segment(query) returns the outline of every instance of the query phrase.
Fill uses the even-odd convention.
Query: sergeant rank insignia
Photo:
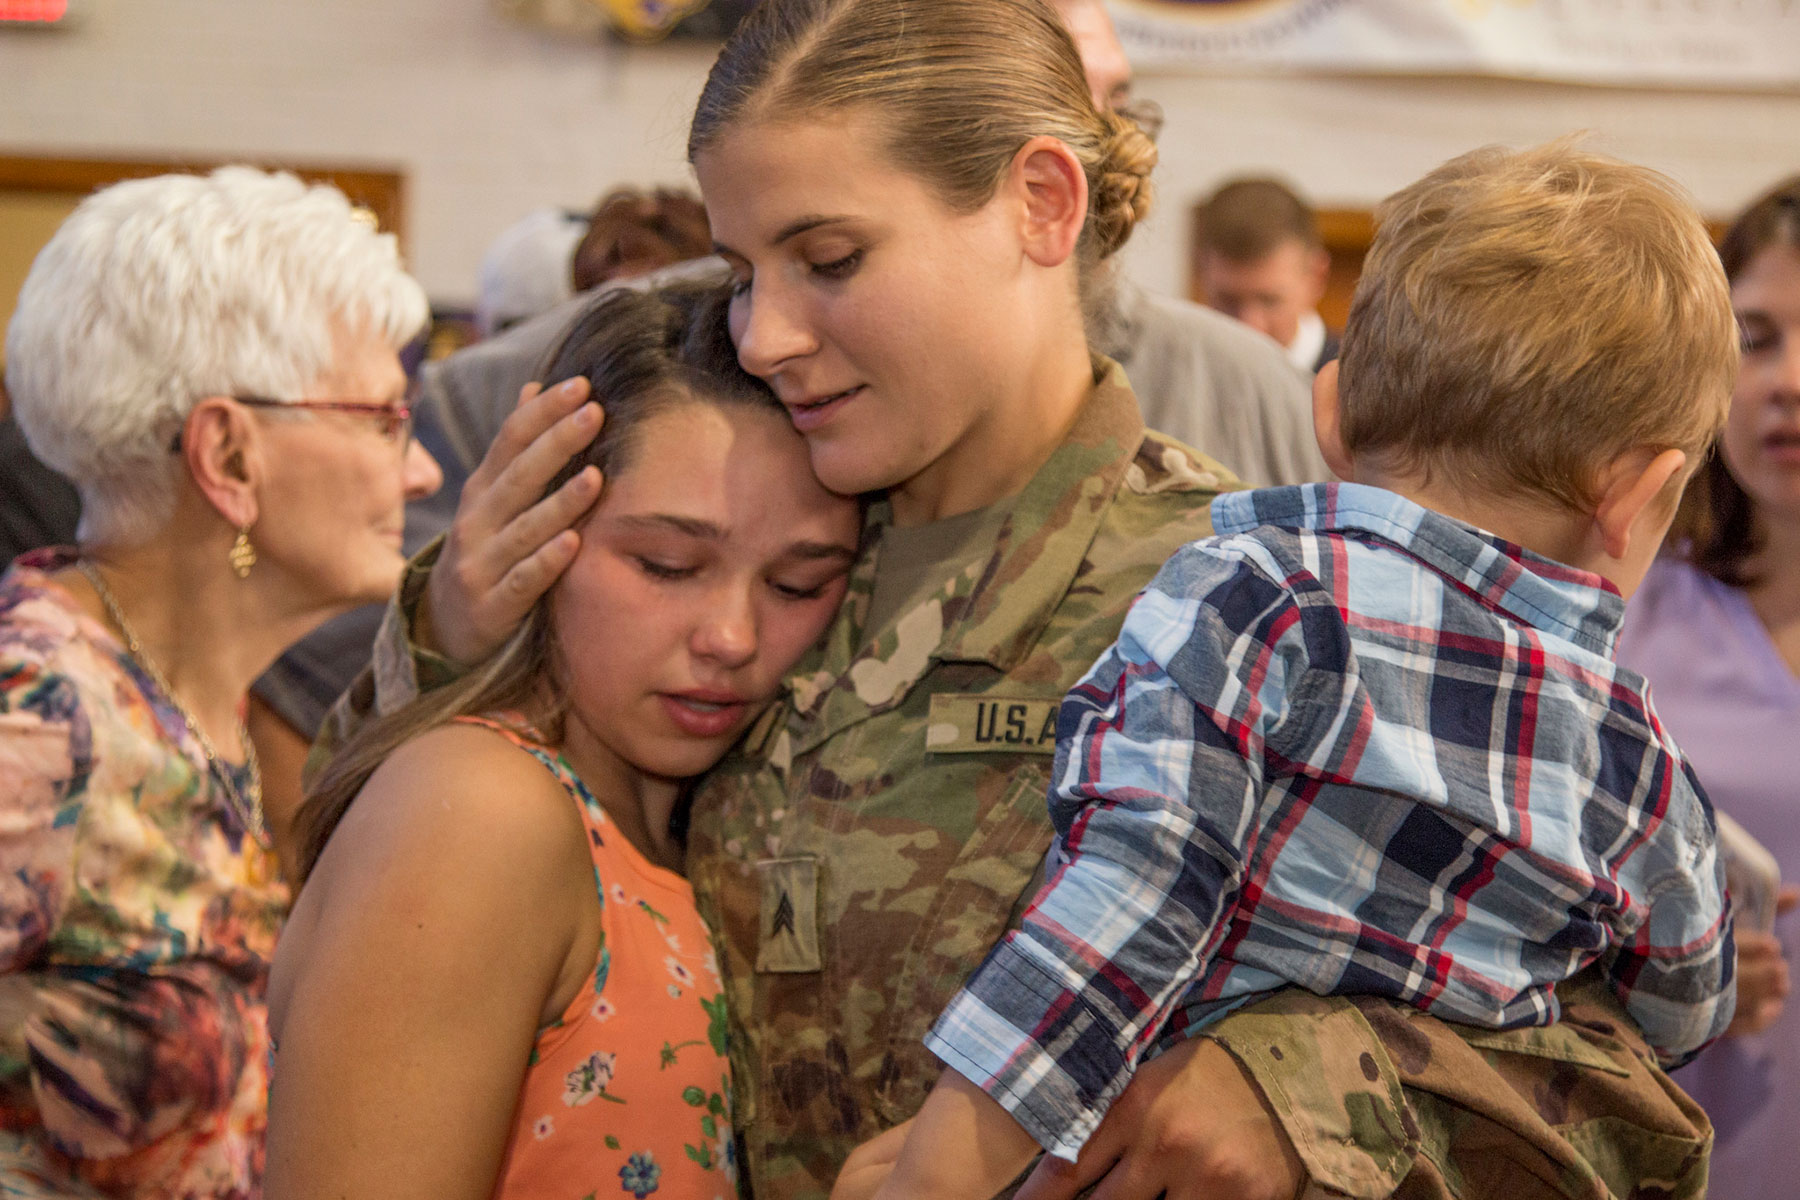
[[[817,917],[818,862],[815,857],[805,856],[764,860],[756,864],[761,880],[759,932],[760,940],[756,968],[759,972],[782,973],[809,973],[821,970]]]

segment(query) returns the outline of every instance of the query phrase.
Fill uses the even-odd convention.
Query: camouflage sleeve
[[[1563,1019],[1550,1026],[1497,1031],[1452,1025],[1405,1005],[1368,997],[1319,997],[1292,987],[1224,1019],[1201,1033],[1226,1048],[1250,1076],[1290,1139],[1311,1177],[1306,1195],[1375,1200],[1400,1193],[1414,1200],[1444,1200],[1472,1196],[1530,1196],[1553,1200],[1590,1200],[1596,1196],[1698,1200],[1706,1195],[1712,1128],[1704,1113],[1668,1078],[1596,967],[1558,987]]]
[[[1308,1171],[1309,1180],[1335,1194],[1371,1200],[1393,1194],[1411,1170],[1419,1136],[1401,1078],[1389,1051],[1359,1008],[1346,997],[1319,997],[1291,987],[1262,1002],[1232,1014],[1200,1033],[1228,1050],[1257,1087]]]
[[[399,584],[384,613],[374,643],[372,660],[334,705],[323,722],[307,761],[305,774],[309,778],[359,728],[372,717],[392,712],[423,693],[448,684],[465,672],[453,661],[413,643],[412,636],[418,607],[443,543],[442,535],[426,545],[406,565]]]

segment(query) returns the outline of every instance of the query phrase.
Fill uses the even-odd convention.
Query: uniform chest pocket
[[[1049,760],[1034,754],[1028,758],[1015,755],[992,755],[993,763],[983,773],[992,787],[977,787],[974,801],[981,807],[974,828],[938,884],[899,966],[885,1014],[888,1023],[877,1091],[885,1123],[895,1123],[915,1114],[939,1071],[937,1060],[923,1047],[922,1038],[954,994],[1007,929],[1023,893],[1033,881],[1053,836],[1045,801]]]

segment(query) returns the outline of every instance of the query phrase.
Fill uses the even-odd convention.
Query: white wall
[[[343,161],[400,168],[409,176],[409,227],[413,267],[435,299],[469,301],[481,254],[495,235],[532,208],[548,203],[587,207],[612,183],[685,182],[684,136],[691,105],[716,48],[689,45],[633,50],[568,42],[507,23],[482,0],[89,0],[75,29],[0,33],[0,154],[183,155]]]
[[[51,32],[0,32],[0,153],[117,156],[231,156],[346,161],[401,168],[409,175],[412,265],[436,299],[470,300],[480,254],[498,231],[541,203],[586,206],[612,183],[683,181],[686,117],[713,50],[687,44],[628,50],[570,43],[508,24],[480,0],[87,0],[78,27]],[[1161,212],[1130,246],[1131,270],[1151,286],[1178,292],[1185,284],[1187,208],[1223,176],[1246,169],[1274,169],[1294,179],[1324,205],[1364,206],[1451,154],[1483,141],[1533,142],[1575,128],[1595,129],[1602,147],[1662,167],[1692,187],[1709,213],[1725,215],[1781,174],[1800,169],[1800,95],[1652,93],[1490,80],[1161,76],[1143,78],[1140,90],[1166,107]]]

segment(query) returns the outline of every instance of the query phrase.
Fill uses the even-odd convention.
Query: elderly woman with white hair
[[[271,850],[254,753],[241,721],[248,684],[284,647],[336,613],[386,596],[398,577],[404,501],[438,486],[437,466],[411,439],[407,384],[397,353],[426,320],[423,291],[400,267],[396,247],[335,190],[244,167],[202,176],[168,176],[119,184],[85,200],[35,260],[6,337],[7,389],[32,450],[78,484],[84,506],[78,547],[22,556],[0,581],[0,1195],[244,1198],[260,1194],[269,1047],[265,1000],[267,968],[288,899]]]

